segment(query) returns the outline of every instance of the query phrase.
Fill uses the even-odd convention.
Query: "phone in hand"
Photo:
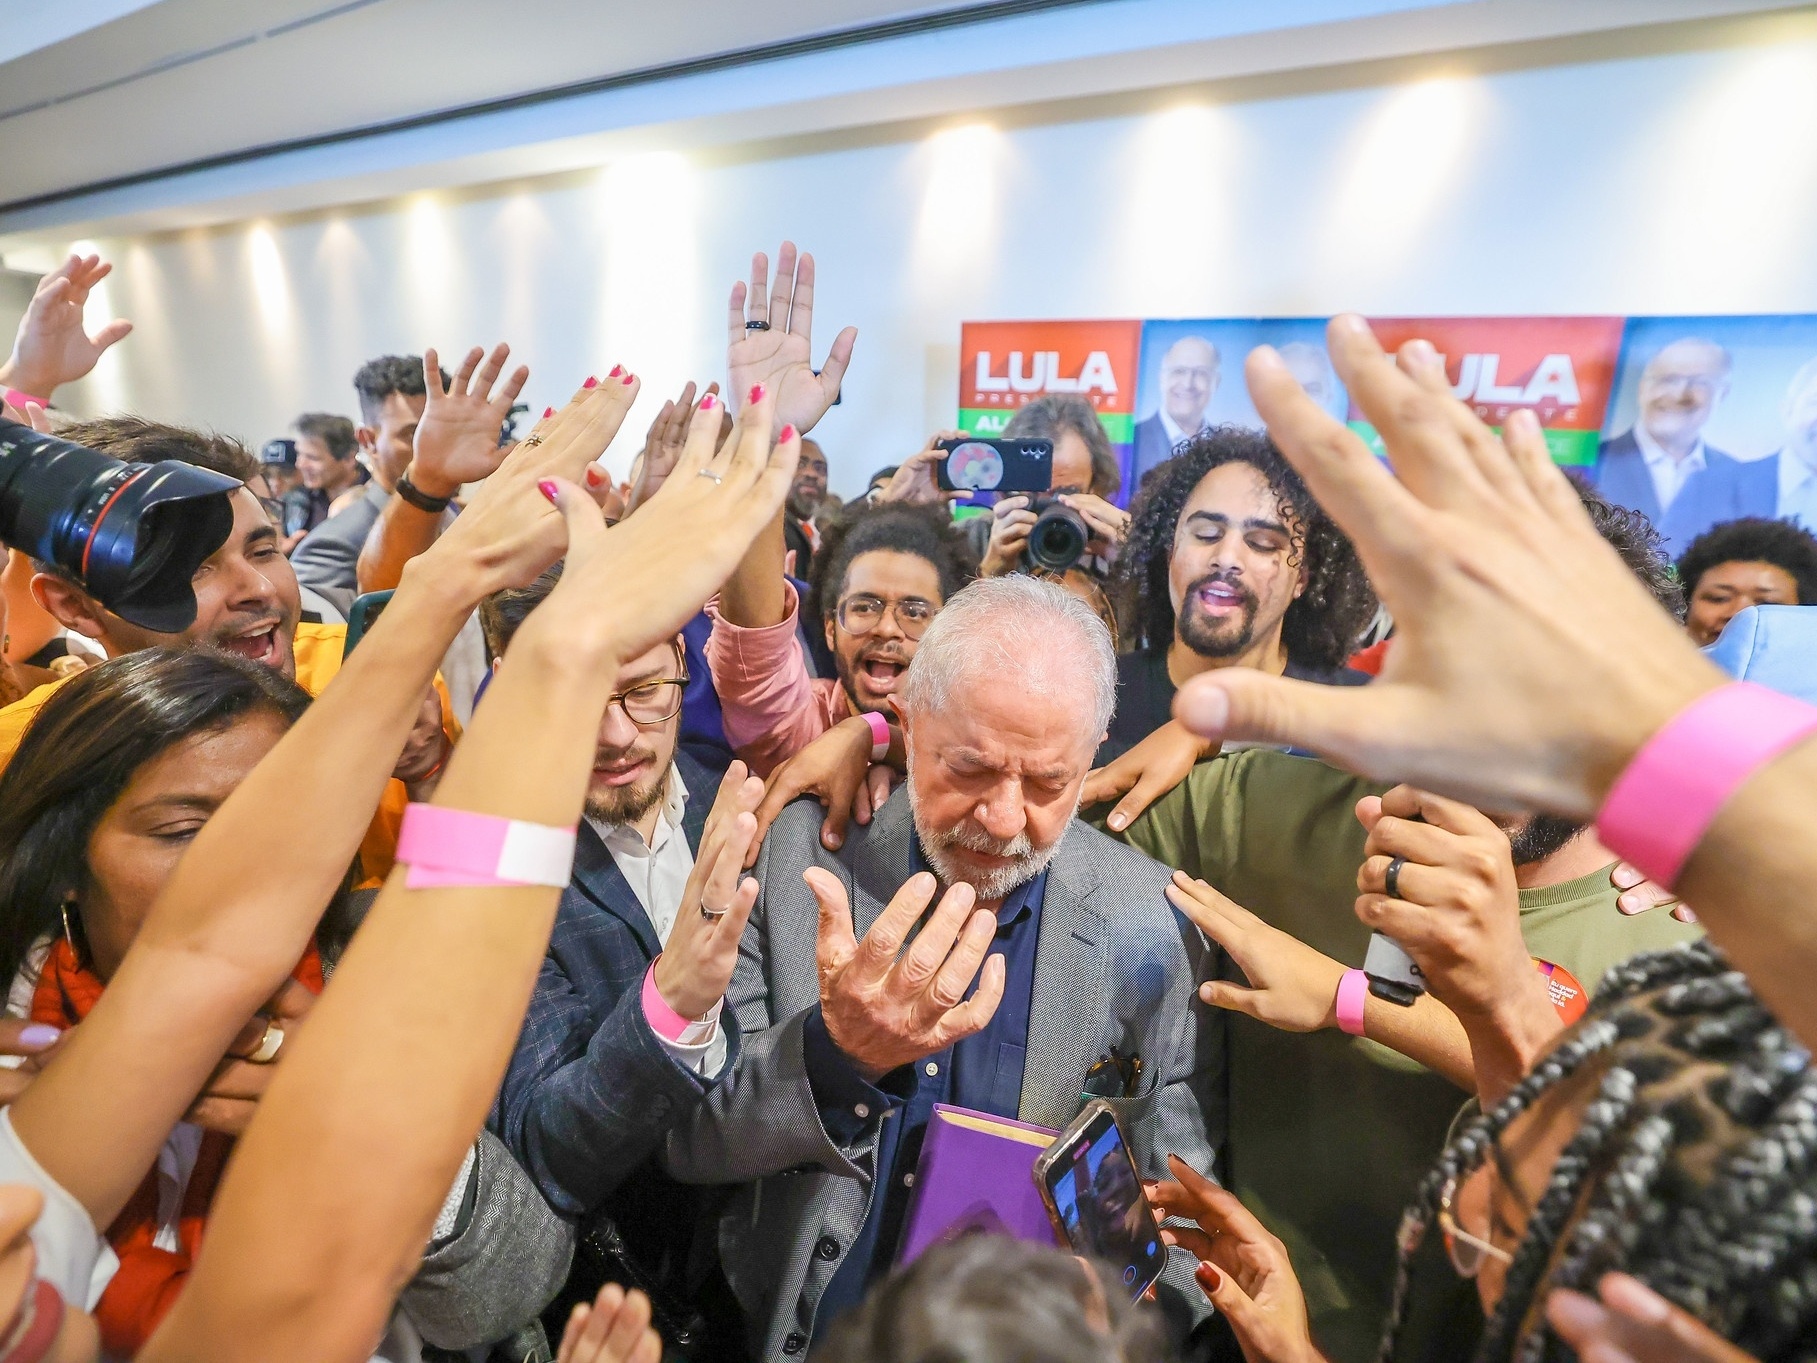
[[[393,590],[383,590],[363,594],[356,597],[349,608],[347,629],[343,649],[343,660],[353,651],[359,641],[381,614],[394,595]]]
[[[937,483],[940,490],[1002,493],[1045,492],[1052,487],[1053,441],[1046,439],[984,439],[968,437],[937,442],[936,447],[947,454],[936,466]]]
[[[1058,1233],[1076,1254],[1107,1263],[1118,1273],[1132,1300],[1138,1299],[1159,1279],[1167,1260],[1167,1248],[1160,1235],[1158,1219],[1147,1200],[1141,1178],[1110,1105],[1101,1099],[1087,1103],[1073,1123],[1036,1160],[1032,1173]]]

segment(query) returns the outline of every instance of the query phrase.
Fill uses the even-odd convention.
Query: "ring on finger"
[[[1384,880],[1384,888],[1386,896],[1391,899],[1399,899],[1399,876],[1406,863],[1406,858],[1401,856],[1395,856],[1390,861],[1386,869]]]
[[[722,483],[723,475],[722,473],[709,469],[703,468],[697,471],[698,476],[709,478],[717,484]]]
[[[257,1046],[246,1058],[249,1063],[262,1065],[272,1063],[276,1058],[285,1040],[285,1031],[274,1021],[266,1019],[265,1029]]]
[[[771,324],[766,320],[749,320],[744,323],[746,331],[766,331],[771,329]]]
[[[710,909],[703,903],[698,907],[702,917],[709,921],[716,921],[726,916],[730,912],[729,908],[719,909]]]

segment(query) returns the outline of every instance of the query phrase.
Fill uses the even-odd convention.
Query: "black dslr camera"
[[[1084,557],[1091,534],[1085,519],[1053,494],[1038,494],[1030,497],[1030,508],[1038,517],[1030,532],[1024,552],[1025,563],[1031,568],[1062,574],[1076,565]]]
[[[131,464],[0,418],[0,541],[67,572],[108,609],[137,626],[161,633],[179,633],[196,619],[193,574],[227,539],[234,519],[229,497],[241,484],[230,477],[170,459],[153,464]]]

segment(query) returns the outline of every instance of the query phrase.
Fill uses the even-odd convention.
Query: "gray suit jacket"
[[[357,561],[366,541],[390,495],[375,480],[367,484],[366,494],[346,509],[322,522],[300,542],[290,556],[292,566],[302,584],[324,592],[357,592]]]
[[[800,1355],[812,1336],[818,1303],[867,1215],[873,1188],[872,1162],[880,1117],[871,1119],[853,1146],[841,1147],[827,1134],[813,1096],[803,1053],[803,1019],[819,999],[816,959],[818,910],[801,872],[815,864],[834,872],[848,887],[857,934],[865,933],[910,873],[912,823],[907,796],[899,791],[864,829],[856,829],[836,856],[819,845],[823,810],[811,799],[789,806],[768,833],[756,870],[762,889],[745,936],[729,999],[744,1037],[741,1059],[669,1141],[668,1160],[676,1176],[687,1181],[743,1183],[719,1222],[719,1245],[727,1279],[746,1312],[754,1350],[769,1363]],[[1137,1163],[1148,1176],[1164,1175],[1166,1153],[1176,1152],[1199,1169],[1211,1171],[1225,1125],[1224,1035],[1221,1015],[1196,999],[1196,983],[1217,973],[1214,947],[1164,900],[1167,869],[1075,820],[1051,863],[1041,918],[1020,1119],[1060,1129],[1078,1113],[1085,1073],[1112,1045],[1145,1061],[1145,1090],[1117,1105]],[[1162,1285],[1163,1304],[1180,1335],[1210,1311],[1178,1250]]]

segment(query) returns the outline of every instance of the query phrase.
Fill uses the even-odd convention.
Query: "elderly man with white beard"
[[[977,582],[955,595],[928,629],[896,699],[909,755],[906,786],[835,853],[821,847],[821,806],[800,800],[777,817],[756,868],[761,887],[728,999],[742,1032],[739,1061],[667,1148],[671,1168],[683,1180],[744,1184],[722,1216],[719,1239],[727,1278],[745,1310],[754,1355],[771,1363],[798,1356],[894,1264],[928,1116],[937,1101],[1059,1129],[1080,1110],[1088,1070],[1111,1059],[1119,1118],[1144,1176],[1163,1177],[1168,1153],[1211,1170],[1223,1129],[1223,1024],[1196,996],[1197,982],[1216,973],[1215,949],[1165,899],[1169,870],[1076,820],[1082,784],[1115,702],[1115,663],[1109,632],[1089,607],[1057,586],[1020,575]],[[1181,1339],[1210,1311],[1184,1262],[1170,1265],[1158,1294]]]

